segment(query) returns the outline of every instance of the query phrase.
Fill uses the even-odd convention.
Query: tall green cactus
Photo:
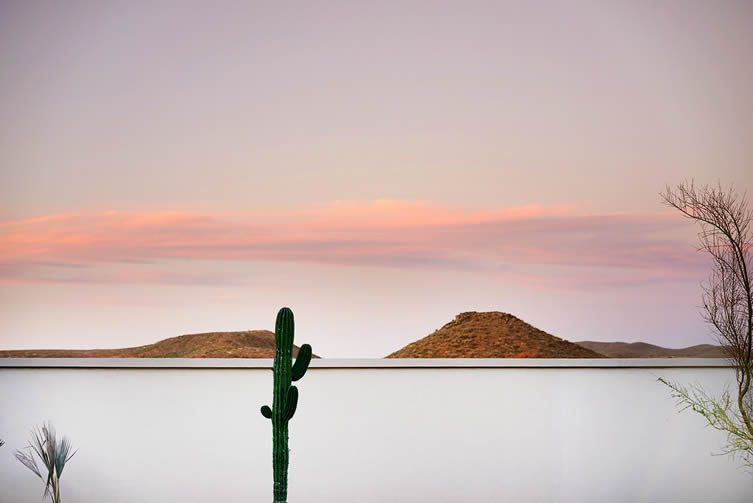
[[[274,503],[285,503],[287,499],[287,479],[289,459],[288,438],[288,424],[295,412],[298,400],[298,391],[296,387],[291,385],[291,381],[297,381],[303,377],[307,370],[312,356],[312,350],[310,344],[303,344],[300,348],[294,365],[291,362],[294,337],[294,319],[293,312],[285,306],[277,314],[275,330],[275,339],[276,347],[273,368],[274,381],[273,388],[273,403],[272,408],[266,405],[262,406],[261,411],[262,415],[272,421],[273,431],[273,455]]]

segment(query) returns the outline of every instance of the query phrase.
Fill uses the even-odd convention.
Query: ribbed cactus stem
[[[291,363],[294,338],[294,319],[292,311],[288,308],[282,308],[277,315],[275,330],[275,339],[276,347],[273,368],[273,402],[271,410],[268,406],[263,406],[261,410],[263,416],[271,419],[273,428],[273,485],[274,503],[287,503],[287,479],[289,460],[288,437],[288,425],[295,412],[298,400],[298,391],[296,387],[291,385],[292,380],[299,380],[305,373],[311,357],[311,347],[307,344],[303,345],[299,351],[295,366]]]

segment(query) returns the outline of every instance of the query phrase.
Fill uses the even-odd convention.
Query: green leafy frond
[[[691,410],[703,416],[710,427],[727,434],[727,442],[720,454],[728,454],[739,457],[748,467],[753,468],[753,437],[748,430],[728,390],[726,390],[719,396],[710,395],[698,386],[687,387],[674,382],[659,378],[658,380],[670,388],[671,394],[677,401],[678,406],[683,410]]]

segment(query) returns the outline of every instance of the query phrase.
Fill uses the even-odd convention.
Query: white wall
[[[299,409],[291,424],[291,458],[289,500],[294,503],[319,502],[601,502],[747,502],[753,500],[753,477],[727,456],[711,456],[723,445],[724,435],[707,427],[701,417],[691,412],[679,413],[666,388],[655,380],[661,376],[718,390],[734,376],[730,368],[489,368],[312,368],[300,383]],[[265,368],[10,368],[0,364],[0,435],[8,444],[0,449],[0,502],[39,503],[43,484],[11,456],[14,449],[24,446],[31,426],[49,419],[80,448],[63,475],[63,501],[75,503],[271,502],[271,425],[257,410],[271,399],[272,373]]]

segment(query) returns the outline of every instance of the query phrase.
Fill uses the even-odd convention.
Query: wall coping
[[[446,359],[414,358],[398,359],[312,359],[310,369],[348,369],[371,368],[377,369],[408,368],[548,368],[556,369],[591,368],[607,369],[612,368],[730,368],[734,365],[728,360],[715,358],[602,358],[588,359],[584,358],[562,359],[516,358],[468,358]],[[0,369],[17,368],[64,368],[123,369],[127,368],[146,369],[271,369],[273,359],[232,358],[0,358]]]

